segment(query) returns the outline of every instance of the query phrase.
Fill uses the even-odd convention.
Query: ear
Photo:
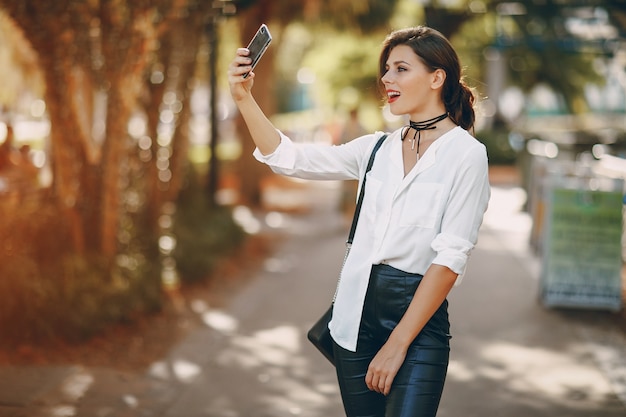
[[[436,89],[437,89],[441,88],[444,84],[447,75],[445,71],[441,68],[437,69],[432,73],[432,77],[431,88]]]

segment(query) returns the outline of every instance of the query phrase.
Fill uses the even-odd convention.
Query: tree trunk
[[[84,187],[81,181],[87,169],[86,155],[80,139],[81,132],[77,122],[77,118],[72,105],[76,91],[66,83],[67,73],[71,71],[71,63],[61,57],[54,59],[54,53],[52,60],[50,56],[42,56],[42,61],[48,63],[45,75],[47,85],[45,99],[48,106],[51,125],[55,127],[50,131],[51,149],[51,156],[53,175],[53,187],[56,204],[67,217],[67,222],[71,230],[73,250],[83,254],[89,245],[84,230],[81,201]],[[64,48],[62,44],[57,48]]]
[[[196,57],[202,33],[201,19],[206,13],[199,12],[191,16],[182,17],[173,21],[167,32],[161,36],[158,61],[159,68],[164,74],[175,73],[176,77],[169,77],[166,82],[150,85],[150,95],[148,104],[145,108],[148,122],[147,130],[152,142],[150,160],[146,165],[146,177],[147,211],[148,221],[152,230],[156,230],[158,218],[160,216],[163,203],[174,200],[177,196],[182,186],[188,161],[189,140],[188,125],[191,113],[190,108],[190,97],[193,87],[188,81],[193,78],[196,62]],[[171,172],[171,180],[165,184],[159,178],[159,171],[157,167],[157,154],[160,146],[157,142],[158,128],[165,92],[174,92],[182,103],[182,109],[177,116],[176,127],[170,146],[169,168]]]
[[[39,0],[0,0],[0,2],[20,27],[38,55],[46,81],[45,99],[51,123],[51,161],[53,173],[53,188],[55,200],[67,217],[73,236],[73,249],[80,253],[87,251],[99,252],[112,260],[117,251],[121,206],[125,186],[124,169],[133,148],[127,130],[128,123],[133,111],[137,109],[145,82],[146,70],[163,37],[178,35],[169,25],[173,21],[185,25],[185,33],[193,35],[182,44],[191,42],[195,50],[203,25],[197,22],[213,10],[211,3],[198,6],[195,2],[162,0],[79,2],[72,0],[43,1]],[[101,147],[93,142],[93,101],[97,91],[104,91],[107,95],[106,133]],[[177,82],[186,85],[190,70],[184,70]],[[176,160],[172,169],[180,170],[184,163]],[[157,107],[155,113],[157,120],[151,119],[151,126],[157,126],[159,112]],[[182,146],[176,155],[186,156],[186,147]],[[201,8],[200,14],[188,9],[196,6]],[[166,83],[169,74],[164,73]],[[162,103],[162,93],[158,100]]]
[[[107,138],[103,151],[101,164],[102,168],[102,186],[101,219],[100,227],[101,235],[100,249],[103,255],[112,259],[117,251],[119,220],[120,216],[121,176],[120,176],[122,165],[127,163],[126,153],[128,148],[128,133],[124,121],[129,120],[130,112],[125,106],[120,96],[120,85],[116,85],[109,92],[107,116]]]

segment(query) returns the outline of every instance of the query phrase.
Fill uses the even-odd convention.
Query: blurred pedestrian
[[[446,296],[463,275],[489,200],[488,166],[485,147],[469,134],[474,124],[473,94],[462,80],[458,56],[446,38],[436,30],[421,26],[392,32],[384,41],[379,63],[380,85],[392,113],[409,117],[409,124],[389,134],[383,143],[367,176],[364,200],[352,247],[342,271],[329,327],[335,343],[336,369],[346,416],[407,417],[432,417],[436,414],[444,384],[449,357],[449,326]],[[239,48],[229,68],[230,90],[256,144],[255,156],[278,173],[307,179],[362,180],[372,149],[383,133],[375,132],[338,146],[294,143],[271,124],[256,103],[251,93],[255,77],[242,78],[249,69],[248,49]]]
[[[6,127],[6,134],[4,140],[0,146],[0,172],[8,171],[16,167],[19,159],[19,155],[14,146],[14,135],[12,126],[8,125]]]
[[[39,170],[32,161],[31,154],[31,149],[30,145],[22,145],[19,149],[20,156],[18,168],[19,168],[20,182],[20,200],[23,201],[28,196],[35,196],[36,193],[39,186],[38,182]]]
[[[20,152],[15,148],[14,141],[15,141],[13,129],[11,125],[6,125],[6,135],[4,141],[0,146],[0,197],[2,208],[14,209],[19,204],[20,198]]]
[[[367,133],[366,129],[362,124],[359,119],[359,113],[358,108],[352,108],[349,112],[348,117],[344,124],[341,132],[340,141],[341,144],[346,143]]]

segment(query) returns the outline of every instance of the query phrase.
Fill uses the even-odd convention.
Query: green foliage
[[[48,297],[42,305],[42,316],[52,326],[57,335],[69,340],[90,337],[111,323],[131,321],[135,314],[158,311],[162,303],[159,275],[144,267],[141,272],[137,271],[136,280],[129,280],[121,276],[115,269],[111,270],[102,257],[96,255],[80,256],[68,253],[52,271],[55,277],[47,291]]]
[[[376,33],[360,37],[347,33],[328,32],[324,35],[318,35],[316,44],[307,55],[303,64],[312,69],[323,82],[316,86],[316,93],[319,101],[331,107],[344,104],[347,89],[357,90],[361,95],[356,101],[369,100],[378,101],[380,97],[377,87],[378,58],[381,44],[384,34]]]
[[[608,52],[600,44],[580,38],[568,32],[565,16],[574,12],[555,2],[529,2],[524,5],[528,13],[499,18],[501,22],[500,30],[495,39],[496,45],[503,50],[508,61],[510,82],[525,91],[529,91],[538,84],[546,84],[563,97],[570,113],[582,113],[588,110],[583,93],[586,85],[591,84],[603,85],[604,81],[603,75],[594,68],[594,63]]]
[[[508,138],[509,131],[503,129],[496,129],[492,130],[476,131],[476,138],[486,146],[490,165],[511,165],[515,164],[517,155],[510,145]]]
[[[483,81],[487,72],[485,54],[486,49],[492,44],[495,31],[494,20],[492,16],[486,14],[482,15],[478,15],[464,24],[458,33],[449,39],[457,51],[461,62],[465,81],[472,87],[478,90],[481,96],[484,96],[488,80]]]
[[[178,199],[173,230],[177,243],[173,255],[176,261],[177,268],[182,282],[196,282],[208,278],[219,260],[239,246],[244,240],[246,235],[242,228],[234,221],[230,209],[223,207],[212,207],[206,191],[201,186],[195,174],[191,172],[187,186],[182,191]]]
[[[397,29],[405,27],[415,26],[423,23],[425,18],[422,4],[416,1],[398,0],[396,6],[395,11],[389,22],[389,27],[393,29]]]
[[[331,25],[336,28],[348,28],[365,32],[375,28],[380,28],[387,25],[399,0],[326,0],[306,1],[280,0],[233,0],[239,12],[243,12],[252,7],[257,7],[263,10],[269,10],[272,15],[278,22],[287,23],[295,20],[322,21]]]
[[[333,23],[339,28],[351,27],[365,33],[382,28],[387,27],[389,20],[393,14],[396,4],[398,0],[370,0],[366,1],[344,0],[327,0],[323,10],[322,19]]]

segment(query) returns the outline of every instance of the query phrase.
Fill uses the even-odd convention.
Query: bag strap
[[[371,170],[377,152],[388,135],[386,133],[378,140],[373,149],[368,162],[361,186],[357,203],[356,205],[351,227],[346,245],[346,249],[341,269],[342,271],[351,248],[362,204],[364,198],[365,186],[367,176],[366,174]],[[334,305],[341,279],[341,272],[340,272],[332,302]]]
[[[384,134],[378,141],[374,147],[370,156],[361,187],[353,218],[352,223],[347,242],[347,246],[352,244],[358,221],[360,214],[362,203],[364,198],[365,186],[367,176],[366,174],[370,171],[372,167],[374,162],[375,156],[377,152],[388,135]]]

